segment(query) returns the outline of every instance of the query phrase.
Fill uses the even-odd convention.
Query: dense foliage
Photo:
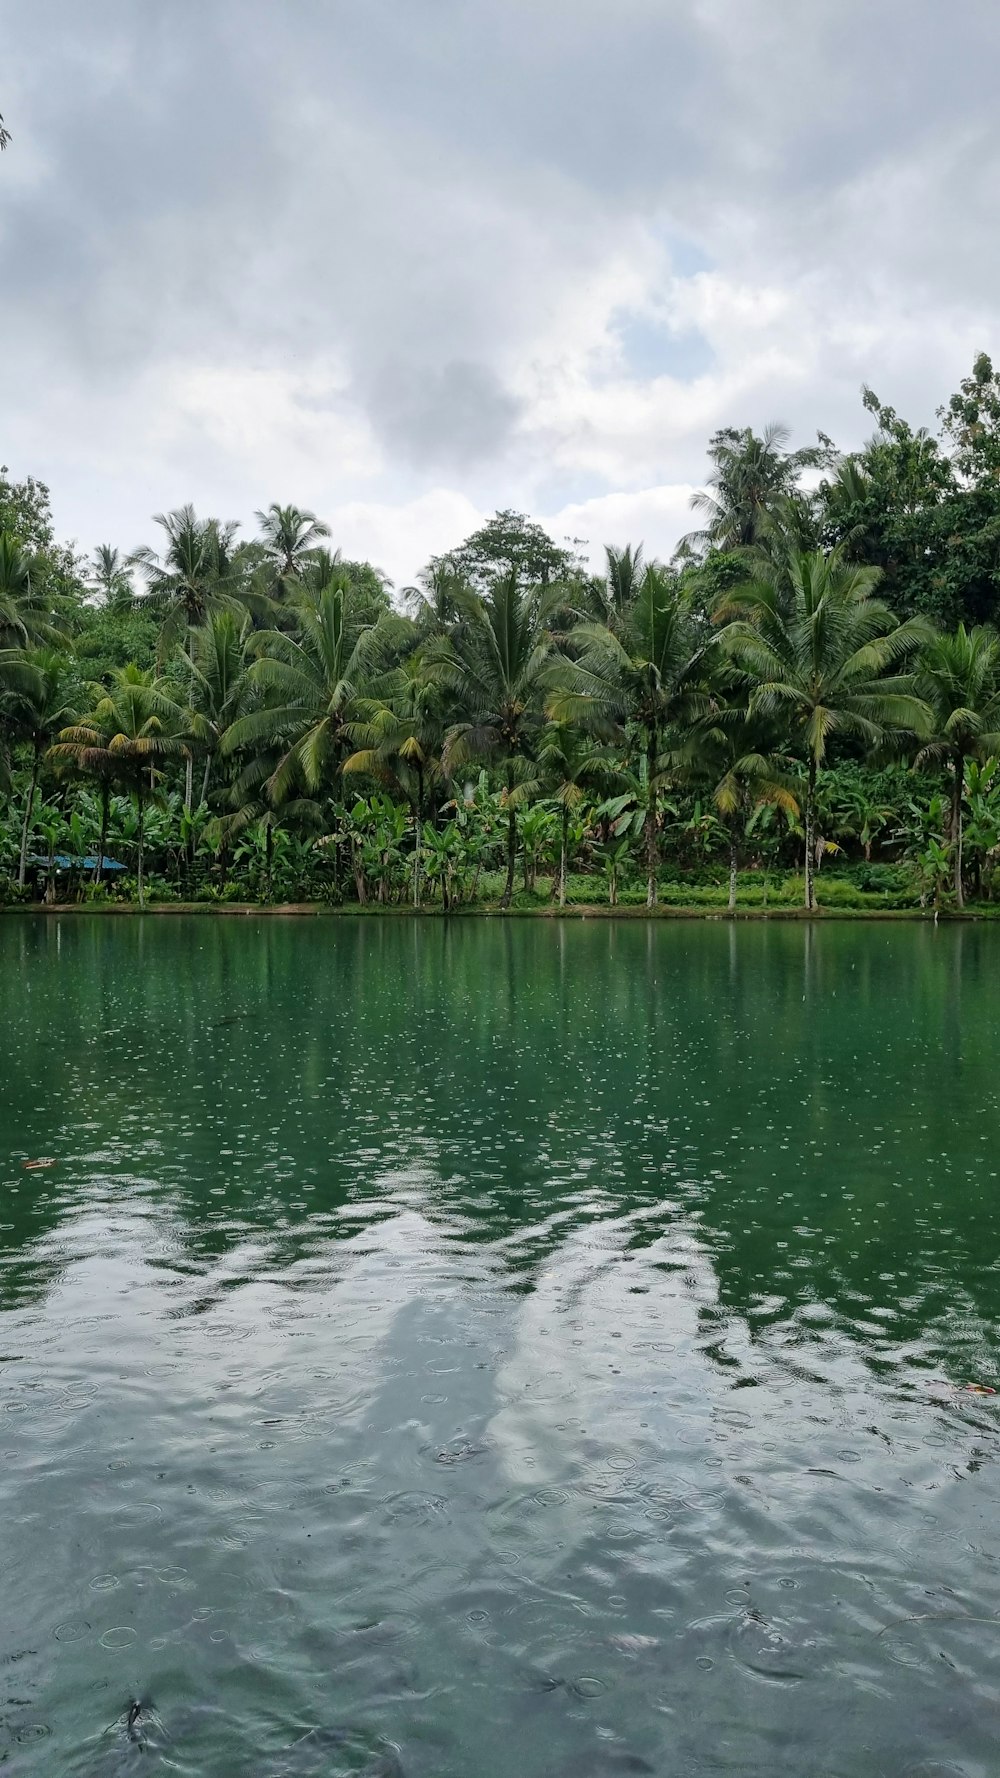
[[[985,355],[940,413],[940,436],[914,429],[866,390],[877,431],[862,451],[842,458],[827,438],[793,453],[782,430],[719,432],[709,444],[713,473],[694,505],[704,521],[667,564],[645,560],[641,546],[607,549],[603,576],[519,514],[503,511],[394,598],[371,564],[343,560],[317,516],[287,504],[258,512],[255,537],[188,507],[156,516],[160,543],[125,554],[105,544],[87,561],[55,539],[46,487],[0,470],[0,895],[4,899],[342,901],[455,908],[471,902],[851,906],[960,905],[994,896],[1000,851],[1000,382]]]

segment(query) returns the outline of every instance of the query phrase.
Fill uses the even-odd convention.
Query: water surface
[[[584,1778],[588,1773],[789,1778],[994,1778],[1000,1729],[1000,1406],[961,1385],[997,1382],[1000,1250],[997,1024],[1000,933],[965,927],[72,917],[3,920],[0,933],[0,1771],[53,1774],[178,1773],[200,1778]],[[132,1698],[144,1708],[132,1741],[123,1720]]]

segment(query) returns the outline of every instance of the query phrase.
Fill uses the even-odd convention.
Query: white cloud
[[[355,502],[323,509],[329,513],[334,539],[348,558],[370,559],[391,579],[397,589],[415,581],[417,570],[433,555],[444,553],[481,525],[490,514],[476,507],[464,496],[450,489],[435,488],[406,503]]]
[[[543,521],[557,541],[574,539],[593,568],[600,569],[604,566],[604,544],[643,543],[647,560],[669,558],[679,536],[695,528],[690,509],[693,486],[683,484],[644,488],[631,493],[615,493],[564,506]]]
[[[917,423],[926,423],[995,331],[1000,248],[992,222],[1000,149],[988,86],[968,79],[1000,50],[1000,14],[985,0],[944,12],[934,0],[811,0],[791,28],[775,0],[492,0],[388,0],[379,8],[302,0],[294,31],[266,0],[205,0],[197,10],[136,8],[127,0],[41,0],[31,8],[0,0],[5,53],[3,108],[15,141],[0,165],[0,333],[6,349],[0,457],[51,482],[58,524],[89,546],[100,537],[131,544],[149,533],[149,513],[182,500],[244,520],[273,497],[320,509],[350,552],[367,554],[401,582],[496,506],[514,505],[583,531],[637,529],[662,553],[691,525],[685,502],[714,428],[786,419],[801,440],[822,428],[847,447],[866,435],[858,388],[866,380]],[[622,316],[677,345],[660,363],[631,353]]]

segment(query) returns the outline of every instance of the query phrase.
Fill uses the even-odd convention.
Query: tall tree
[[[357,750],[344,762],[344,774],[367,773],[400,788],[410,803],[416,820],[413,876],[413,901],[419,907],[421,888],[422,836],[427,790],[440,776],[444,725],[441,690],[442,662],[426,650],[414,653],[389,676],[381,698],[358,698],[348,730]]]
[[[713,803],[727,831],[729,855],[729,911],[736,907],[741,851],[749,823],[758,809],[774,806],[793,816],[799,815],[798,788],[789,770],[791,762],[781,753],[779,736],[773,721],[749,710],[737,682],[730,689],[730,702],[720,703],[706,723],[697,726],[688,737],[688,750],[696,780],[708,783]]]
[[[435,559],[418,577],[418,584],[402,588],[402,599],[405,608],[425,632],[444,634],[453,626],[458,616],[458,607],[466,582],[458,565],[452,557],[445,556]]]
[[[559,686],[550,704],[550,713],[559,721],[578,721],[596,733],[623,739],[631,729],[639,734],[645,758],[647,906],[657,902],[660,855],[659,791],[664,771],[663,753],[668,736],[704,715],[710,704],[709,678],[714,639],[702,640],[690,605],[677,578],[656,565],[646,568],[636,595],[614,629],[602,624],[579,624],[570,637],[576,658],[563,660],[559,672]]]
[[[17,881],[21,888],[25,884],[28,840],[41,768],[45,752],[62,726],[75,715],[74,704],[75,682],[67,655],[53,648],[38,648],[25,651],[22,660],[22,670],[27,669],[19,690],[14,690],[8,714],[16,738],[28,747],[30,754],[30,773],[21,828],[18,875]]]
[[[266,510],[258,510],[255,514],[260,530],[260,540],[271,586],[272,596],[284,600],[293,595],[322,541],[330,536],[329,527],[320,521],[313,512],[290,505],[283,506],[272,502]]]
[[[578,566],[578,559],[572,547],[568,549],[557,545],[541,526],[516,511],[502,509],[445,558],[432,558],[431,571],[445,559],[477,592],[484,593],[495,583],[513,578],[524,591],[565,578]]]
[[[954,889],[957,907],[964,907],[962,850],[963,832],[963,792],[966,762],[1000,752],[1000,635],[983,625],[967,631],[961,623],[954,634],[934,635],[926,641],[920,657],[917,687],[930,712],[930,733],[918,759],[946,761],[951,773],[951,831]]]
[[[986,486],[994,490],[1000,489],[1000,373],[995,369],[988,354],[980,352],[975,359],[971,374],[962,380],[959,389],[938,412],[944,434],[953,446],[952,462],[963,482],[969,485]]]
[[[939,441],[925,428],[914,428],[867,388],[863,402],[877,422],[877,430],[862,451],[842,461],[834,475],[820,484],[817,497],[824,516],[824,541],[839,548],[852,559],[876,564],[884,570],[882,596],[901,617],[921,613],[943,628],[996,621],[1000,611],[1000,382],[987,354],[980,354],[960,389],[939,412],[943,435]]]
[[[584,621],[595,621],[613,629],[624,619],[634,602],[646,570],[642,543],[636,546],[628,545],[620,547],[605,546],[605,576],[591,576],[581,583],[582,598],[578,602],[578,609]]]
[[[203,627],[192,634],[189,662],[189,700],[192,735],[204,754],[204,766],[199,801],[207,801],[221,743],[228,729],[249,706],[253,693],[249,678],[251,630],[248,615],[232,610],[215,611]]]
[[[580,727],[569,721],[551,721],[544,731],[539,750],[539,765],[542,785],[559,807],[560,849],[557,883],[558,904],[565,907],[571,819],[584,809],[589,795],[596,793],[607,794],[620,776],[609,750]]]
[[[92,712],[61,730],[54,752],[56,757],[96,767],[106,782],[117,781],[132,793],[137,805],[137,889],[140,908],[145,904],[145,812],[154,787],[156,769],[162,762],[186,755],[188,745],[186,713],[167,693],[151,672],[129,665],[114,672],[110,686],[103,690]],[[102,855],[106,839],[106,820],[101,842]]]
[[[237,605],[237,581],[233,571],[233,543],[237,527],[234,521],[224,524],[215,519],[199,519],[190,503],[170,513],[153,515],[156,523],[164,530],[166,541],[161,557],[148,547],[136,550],[133,559],[147,577],[147,592],[139,597],[142,606],[161,619],[158,653],[161,664],[180,645],[186,645],[192,629],[205,623],[211,613]]]
[[[108,839],[112,789],[121,776],[120,762],[111,751],[111,743],[118,731],[110,707],[106,702],[106,687],[100,682],[88,687],[94,704],[104,703],[100,716],[93,710],[59,731],[58,737],[49,749],[48,758],[57,769],[67,768],[76,772],[84,779],[93,779],[97,783],[100,808],[99,839],[94,881],[99,883],[103,878]]]
[[[266,777],[266,788],[272,804],[280,804],[299,786],[310,792],[332,787],[350,747],[350,725],[359,699],[378,699],[385,689],[384,636],[377,625],[359,623],[353,608],[351,592],[336,578],[317,592],[305,587],[296,601],[297,632],[260,631],[253,639],[254,660],[247,679],[267,699],[259,708],[237,717],[222,738],[222,754],[246,750],[276,753],[276,761]]]
[[[47,642],[54,645],[60,638],[58,626],[53,623],[50,602],[45,589],[44,565],[21,546],[11,533],[0,530],[0,648],[10,649],[36,642]]]
[[[538,785],[537,747],[544,726],[546,698],[555,686],[553,650],[549,625],[562,597],[557,584],[525,585],[517,569],[512,569],[481,596],[467,592],[459,603],[462,619],[452,640],[451,655],[444,665],[443,680],[462,715],[448,730],[443,755],[445,770],[452,776],[467,762],[490,762],[501,775],[507,818],[507,870],[501,905],[508,908],[513,890],[517,838],[516,809],[536,793]]]
[[[890,609],[873,595],[880,578],[878,568],[851,566],[835,553],[809,552],[791,556],[767,578],[762,577],[725,597],[717,616],[730,619],[720,638],[730,657],[753,683],[750,710],[778,718],[805,748],[807,771],[805,810],[805,907],[815,909],[814,866],[816,784],[831,738],[842,735],[858,738],[873,747],[887,736],[925,731],[929,713],[915,692],[913,678],[898,671],[926,635],[926,627],[914,622],[899,624]]]
[[[89,565],[89,579],[105,606],[114,609],[125,610],[131,605],[134,595],[129,569],[131,564],[122,555],[119,549],[108,544],[101,544],[96,547]]]
[[[795,495],[802,470],[832,461],[834,453],[829,441],[821,436],[817,445],[790,452],[786,449],[789,435],[786,427],[771,423],[759,438],[751,429],[726,428],[714,433],[707,452],[713,467],[705,487],[692,495],[691,507],[705,518],[704,529],[691,535],[688,541],[704,550],[715,549],[725,551],[750,547],[761,541],[769,514],[777,503]]]

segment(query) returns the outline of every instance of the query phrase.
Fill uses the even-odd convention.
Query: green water
[[[637,1773],[783,1778],[993,1778],[1000,1766],[1000,1404],[953,1386],[996,1380],[1000,1263],[997,1037],[1000,933],[980,928],[85,918],[0,922],[0,1771],[15,1773],[532,1778]],[[144,1708],[132,1741],[123,1720],[132,1698]]]

